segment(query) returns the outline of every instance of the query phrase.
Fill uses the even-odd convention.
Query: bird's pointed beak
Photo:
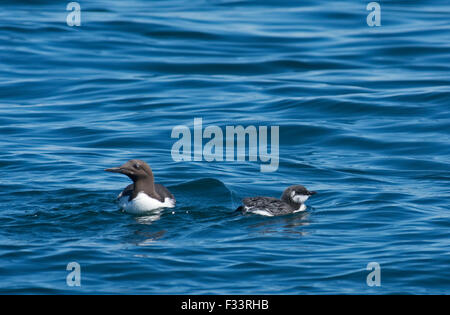
[[[308,193],[309,195],[313,195],[317,193],[316,191],[309,191]]]
[[[105,169],[106,172],[110,172],[115,173],[125,174],[126,172],[124,168],[120,167],[117,167],[113,168]]]

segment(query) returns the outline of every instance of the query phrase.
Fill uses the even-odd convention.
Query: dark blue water
[[[450,293],[450,75],[450,5],[444,1],[381,1],[381,27],[369,27],[366,22],[368,1],[228,1],[222,0],[160,1],[80,1],[82,24],[78,28],[66,25],[66,1],[2,1],[0,24],[0,293],[195,293],[249,294],[370,293]],[[177,125],[193,126],[194,118],[202,118],[204,127],[211,125],[280,126],[279,169],[275,172],[261,173],[259,161],[175,162],[172,158],[172,129]],[[128,182],[127,178],[103,172],[105,168],[119,165],[131,158],[140,158],[152,165],[157,181],[166,184],[179,200],[176,208],[165,210],[159,218],[121,213],[113,199]],[[232,214],[242,197],[260,195],[279,197],[284,189],[291,184],[302,184],[319,193],[308,201],[308,212],[280,217],[244,216]],[[381,265],[381,287],[368,287],[366,265],[372,261]],[[68,287],[66,265],[77,261],[81,267],[81,287]]]

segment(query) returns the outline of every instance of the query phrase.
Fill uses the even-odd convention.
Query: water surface
[[[5,1],[0,12],[0,293],[281,294],[342,293],[349,294],[450,293],[450,209],[450,113],[449,109],[450,7],[442,1],[382,1],[382,27],[367,27],[365,1],[142,1],[82,1],[82,26],[66,26],[66,2],[44,1]],[[192,126],[195,117],[203,118],[203,125],[280,126],[280,164],[277,172],[261,173],[259,162],[173,162],[171,130],[178,124]],[[103,172],[105,168],[119,165],[131,158],[140,158],[152,165],[157,181],[166,184],[179,200],[176,208],[165,210],[159,218],[121,213],[113,199],[129,182],[126,178]],[[308,212],[280,217],[242,216],[233,213],[242,197],[256,195],[278,196],[291,184],[302,184],[319,193],[308,201]],[[81,287],[66,286],[66,265],[73,260],[81,265]],[[367,287],[367,263],[378,262],[381,266],[381,287]]]

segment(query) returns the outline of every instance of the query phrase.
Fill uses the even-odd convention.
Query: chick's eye
[[[139,164],[135,164],[135,168],[138,169],[140,168],[140,165]]]

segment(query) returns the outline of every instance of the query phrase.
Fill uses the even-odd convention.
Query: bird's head
[[[133,181],[149,179],[153,179],[153,174],[151,169],[149,165],[145,162],[141,160],[133,159],[118,167],[106,169],[105,171],[114,173],[118,173],[123,174],[129,177]]]

